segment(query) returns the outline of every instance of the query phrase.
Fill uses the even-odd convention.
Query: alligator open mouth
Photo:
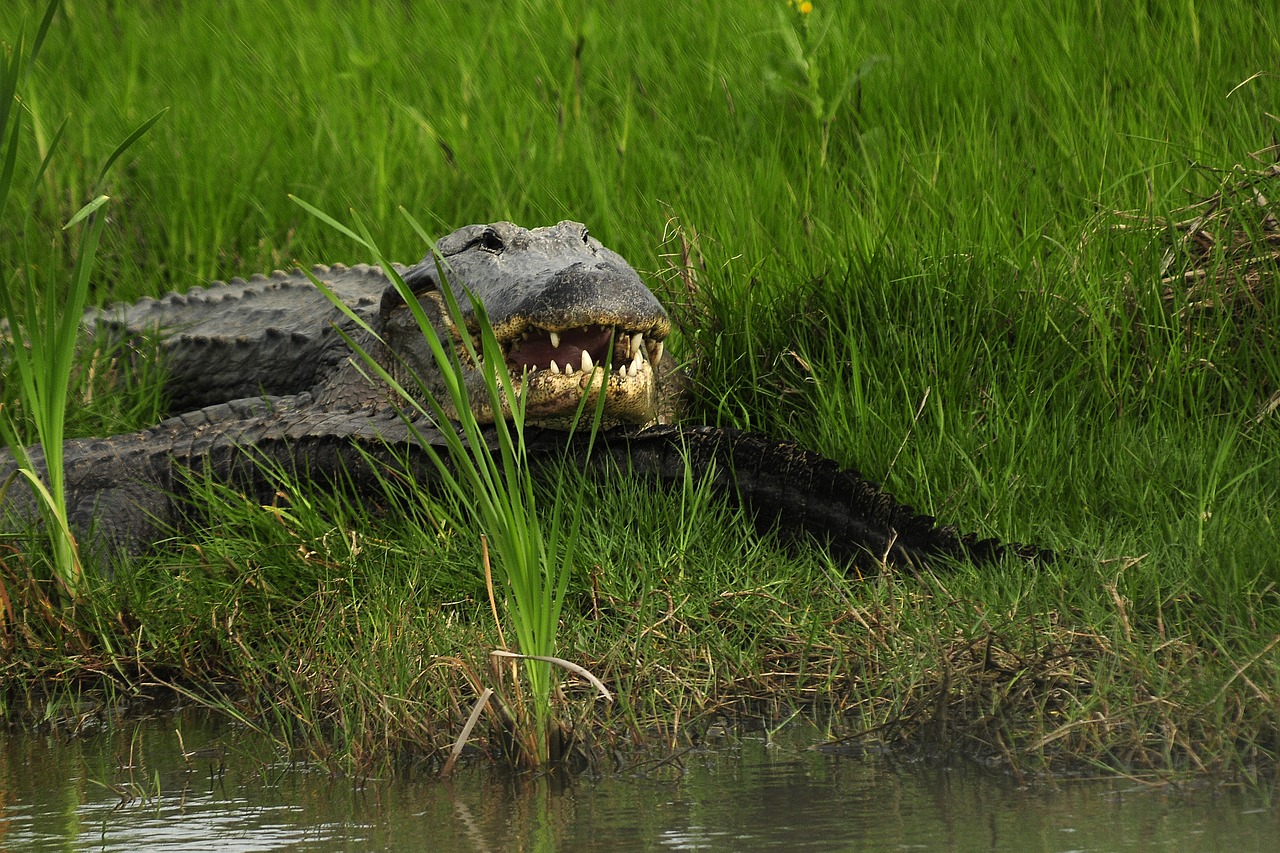
[[[505,364],[525,405],[526,417],[533,423],[563,427],[575,417],[584,394],[592,404],[596,393],[605,393],[603,421],[607,427],[624,423],[645,424],[656,419],[656,386],[654,366],[662,360],[664,345],[661,338],[647,337],[644,332],[617,326],[594,324],[556,330],[531,325],[512,340],[503,342]]]
[[[579,371],[589,373],[599,366],[611,364],[611,370],[624,378],[643,369],[647,363],[655,363],[661,359],[663,348],[662,340],[646,341],[643,332],[624,330],[618,326],[593,325],[557,331],[531,327],[505,348],[506,363],[513,376],[531,376],[546,370],[555,375],[571,376]]]
[[[659,421],[659,367],[664,357],[664,340],[670,325],[664,313],[654,313],[617,323],[580,321],[582,311],[576,311],[577,316],[560,325],[555,319],[514,315],[491,324],[503,356],[503,365],[524,408],[526,424],[560,429],[573,428],[585,397],[588,409],[604,395],[600,426],[648,425]],[[473,413],[483,423],[511,416],[510,401],[503,399],[500,414],[489,404],[483,365],[476,365],[460,340],[459,327],[450,319],[439,291],[429,291],[423,295],[435,303],[448,335],[454,339]],[[470,336],[476,354],[482,351],[479,332],[468,323],[464,333]]]

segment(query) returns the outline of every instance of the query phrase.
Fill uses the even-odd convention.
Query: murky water
[[[271,763],[268,745],[241,730],[196,714],[156,718],[73,739],[8,733],[0,735],[0,850],[215,851],[428,849],[433,851],[566,850],[745,850],[1272,851],[1280,849],[1280,807],[1263,791],[1204,785],[1183,789],[1112,780],[1020,786],[1006,778],[968,768],[895,768],[885,761],[823,754],[804,748],[817,737],[797,726],[773,745],[754,735],[728,739],[716,751],[684,754],[679,762],[598,779],[580,778],[564,784],[477,769],[465,769],[450,784],[436,781],[354,783],[295,765]]]

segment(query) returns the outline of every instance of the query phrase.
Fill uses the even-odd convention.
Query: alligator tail
[[[824,544],[834,556],[852,561],[859,569],[874,572],[886,565],[919,568],[939,566],[958,559],[988,564],[1009,557],[1046,562],[1053,558],[1052,552],[1040,548],[965,535],[899,502],[854,470],[842,468],[837,462],[792,443],[751,432],[711,427],[657,426],[630,436],[622,444],[605,437],[611,455],[637,472],[654,474],[667,483],[683,479],[687,467],[697,476],[706,476],[717,491],[737,497],[752,512],[761,528],[775,528],[787,536],[808,534]]]

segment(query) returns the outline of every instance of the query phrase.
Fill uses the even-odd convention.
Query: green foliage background
[[[697,388],[692,418],[791,436],[862,470],[899,497],[967,530],[1045,544],[1069,556],[1051,573],[963,571],[945,583],[965,606],[960,633],[1021,628],[1026,612],[1091,626],[1134,652],[1129,687],[1173,665],[1158,656],[1171,635],[1190,644],[1187,710],[1209,708],[1274,733],[1280,666],[1269,638],[1280,632],[1275,588],[1280,581],[1280,419],[1258,413],[1280,386],[1274,263],[1256,296],[1188,312],[1189,297],[1161,282],[1194,262],[1167,220],[1189,218],[1177,209],[1220,189],[1223,172],[1275,140],[1280,92],[1280,6],[1263,2],[1030,1],[818,2],[807,17],[779,3],[517,1],[489,9],[475,4],[202,0],[105,4],[67,0],[43,50],[27,106],[35,123],[29,166],[63,116],[71,116],[61,158],[36,188],[36,219],[49,234],[86,200],[96,167],[127,132],[164,107],[172,110],[114,171],[95,297],[119,301],[291,265],[369,260],[287,199],[293,193],[326,210],[358,209],[389,255],[412,262],[425,250],[395,209],[401,204],[439,234],[470,222],[581,220],[644,273],[683,325],[675,345]],[[80,433],[139,426],[151,416],[96,396],[77,409]],[[0,226],[0,257],[70,251],[20,229],[12,200]],[[0,33],[11,38],[39,7],[27,1],[0,8]],[[1259,692],[1248,693],[1231,663],[1248,660]],[[938,614],[925,605],[916,628],[928,635]],[[735,575],[695,566],[732,587]]]

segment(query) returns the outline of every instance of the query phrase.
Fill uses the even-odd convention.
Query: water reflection
[[[268,742],[218,720],[198,715],[179,715],[132,723],[74,739],[8,733],[0,743],[0,850],[213,851],[422,849],[445,850],[854,850],[874,849],[1063,851],[1156,850],[1276,850],[1280,816],[1264,791],[1204,786],[1183,790],[1113,780],[1025,786],[966,767],[896,768],[886,761],[822,754],[804,748],[819,737],[795,726],[784,743],[767,745],[762,737],[727,738],[715,751],[686,753],[680,762],[567,785],[471,768],[452,781],[370,782],[359,785],[299,766],[279,763]]]

